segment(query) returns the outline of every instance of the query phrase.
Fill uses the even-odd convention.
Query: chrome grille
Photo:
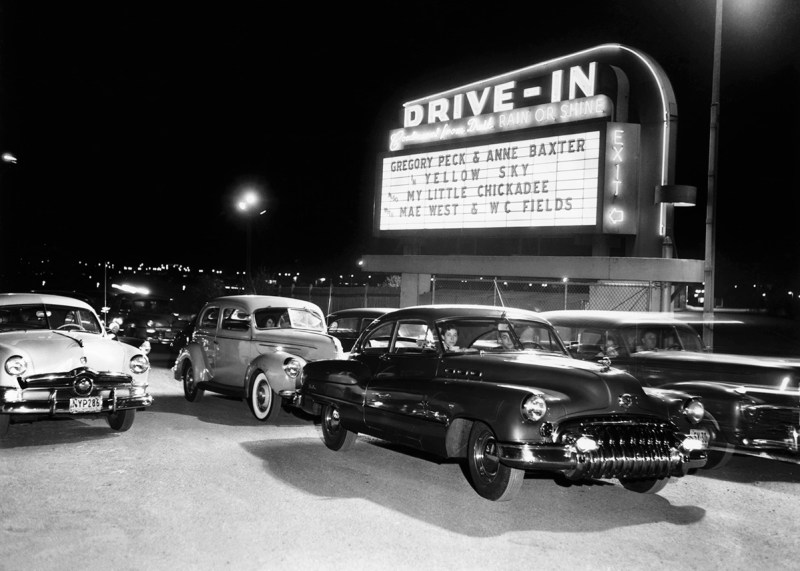
[[[583,436],[589,436],[597,442],[599,447],[596,451],[578,454],[578,465],[573,476],[584,478],[644,478],[669,476],[673,469],[682,462],[681,454],[678,449],[674,430],[670,425],[649,420],[636,421],[622,420],[618,421],[587,421],[560,427],[560,440],[567,441]]]
[[[33,375],[18,380],[22,389],[72,389],[75,381],[79,376],[86,377],[91,379],[94,387],[99,388],[112,388],[132,384],[132,376],[121,373],[99,372],[87,367],[80,367],[71,371],[47,374]]]

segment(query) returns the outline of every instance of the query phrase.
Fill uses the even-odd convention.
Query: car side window
[[[212,330],[212,331],[216,329],[219,315],[219,308],[215,307],[208,307],[203,313],[198,323],[198,329]]]
[[[333,321],[329,324],[329,329],[333,331],[341,331],[354,332],[358,331],[358,327],[359,317],[342,317],[344,318],[339,318]]]
[[[414,353],[420,353],[427,349],[436,349],[436,343],[435,338],[426,321],[414,320],[412,321],[402,321],[398,323],[397,334],[390,352],[395,354]]]
[[[249,330],[250,320],[250,315],[242,310],[235,308],[225,308],[223,311],[223,316],[221,324],[221,329],[232,331],[245,331]]]
[[[362,350],[364,354],[382,354],[387,352],[392,340],[395,324],[395,322],[389,322],[381,325],[369,333],[362,343]]]

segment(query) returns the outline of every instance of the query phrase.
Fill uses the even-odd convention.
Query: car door
[[[377,356],[372,377],[368,383],[365,395],[365,421],[370,428],[391,434],[396,438],[418,447],[429,417],[426,396],[437,369],[439,354],[434,345],[434,337],[426,321],[410,319],[397,321],[389,346]]]
[[[215,374],[217,358],[217,345],[216,341],[217,329],[220,313],[220,307],[216,305],[205,306],[197,320],[197,326],[194,339],[198,346],[203,360],[202,366],[208,373],[208,380],[212,380]]]
[[[221,309],[221,318],[217,332],[216,341],[216,367],[214,379],[217,383],[228,386],[244,388],[247,367],[254,357],[252,325],[252,316],[242,307],[231,305],[224,305]]]

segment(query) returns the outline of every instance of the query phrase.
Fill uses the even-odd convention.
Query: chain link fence
[[[545,311],[561,309],[593,309],[647,311],[651,309],[652,299],[662,285],[652,282],[584,282],[566,281],[493,279],[434,277],[432,280],[431,303],[476,304],[516,307],[538,311]]]
[[[399,287],[376,286],[329,286],[297,285],[287,286],[276,285],[258,287],[258,294],[287,297],[309,301],[319,306],[326,314],[343,309],[369,307],[400,308],[400,292]]]
[[[553,280],[485,279],[472,277],[432,276],[430,291],[420,297],[420,304],[473,304],[516,307],[538,311],[545,311],[561,309],[579,309],[649,311],[653,308],[653,300],[658,298],[662,284],[655,282],[582,282]],[[400,308],[400,287],[376,286],[283,286],[259,287],[258,294],[288,297],[310,301],[318,305],[326,314],[343,309],[362,307],[377,307]]]

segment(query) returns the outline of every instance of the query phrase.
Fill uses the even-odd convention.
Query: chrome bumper
[[[4,391],[0,389],[0,412],[8,414],[33,415],[45,414],[50,415],[76,415],[110,413],[126,409],[139,409],[152,405],[153,397],[149,394],[133,396],[117,396],[117,391],[112,389],[108,396],[101,397],[101,407],[99,411],[93,412],[70,412],[70,399],[75,397],[56,389],[49,390],[45,399],[41,398],[41,391],[37,391],[37,398],[33,399],[26,398],[25,391],[14,389],[8,389]]]
[[[519,469],[530,470],[563,471],[575,478],[620,478],[682,476],[689,470],[703,467],[707,460],[706,450],[685,450],[681,448],[651,449],[636,447],[619,447],[619,449],[599,448],[593,451],[581,452],[573,445],[544,444],[498,443],[498,457],[503,464]]]

